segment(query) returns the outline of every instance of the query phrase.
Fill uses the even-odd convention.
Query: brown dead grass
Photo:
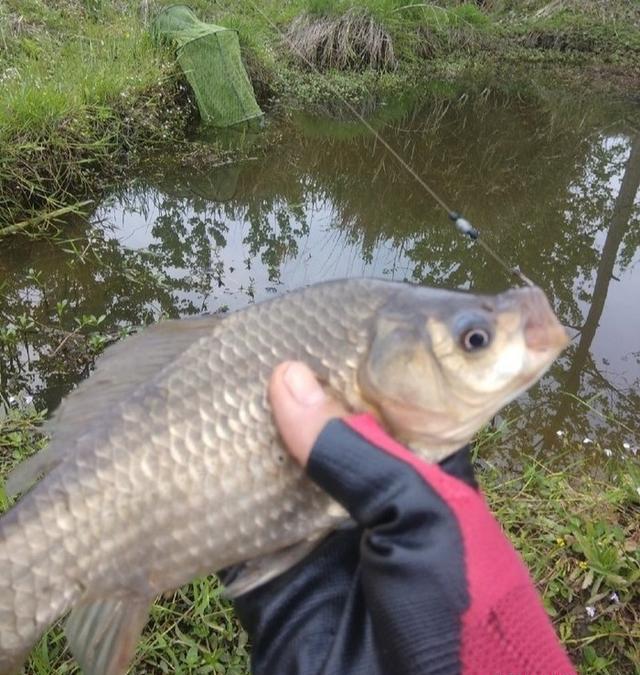
[[[296,18],[290,26],[287,35],[287,43],[296,56],[307,65],[311,64],[319,70],[362,70],[370,68],[376,70],[390,70],[395,68],[397,63],[391,36],[379,22],[367,12],[360,9],[352,9],[340,16],[326,16],[320,17],[303,14]]]

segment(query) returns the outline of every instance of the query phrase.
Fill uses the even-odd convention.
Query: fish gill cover
[[[252,86],[243,65],[237,33],[230,29],[200,21],[187,5],[173,5],[162,10],[154,20],[151,29],[156,44],[169,44],[176,49],[177,60],[195,94],[201,118],[207,124],[220,127],[225,127],[260,118],[263,114],[256,101]]]

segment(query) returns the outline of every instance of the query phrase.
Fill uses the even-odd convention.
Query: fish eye
[[[461,344],[465,351],[472,352],[485,348],[491,343],[491,337],[488,330],[478,327],[472,327],[461,334]]]

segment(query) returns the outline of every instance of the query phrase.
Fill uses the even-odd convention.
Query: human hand
[[[313,372],[306,364],[299,362],[284,362],[275,368],[269,383],[269,399],[278,430],[293,458],[305,469],[313,446],[321,431],[331,419],[345,416],[347,412],[343,406],[326,394]]]

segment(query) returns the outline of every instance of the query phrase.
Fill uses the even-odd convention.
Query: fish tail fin
[[[81,603],[73,608],[65,625],[65,631],[72,653],[86,675],[124,675],[127,671],[134,654],[142,630],[147,621],[151,599],[130,597],[100,599],[86,603]]]

